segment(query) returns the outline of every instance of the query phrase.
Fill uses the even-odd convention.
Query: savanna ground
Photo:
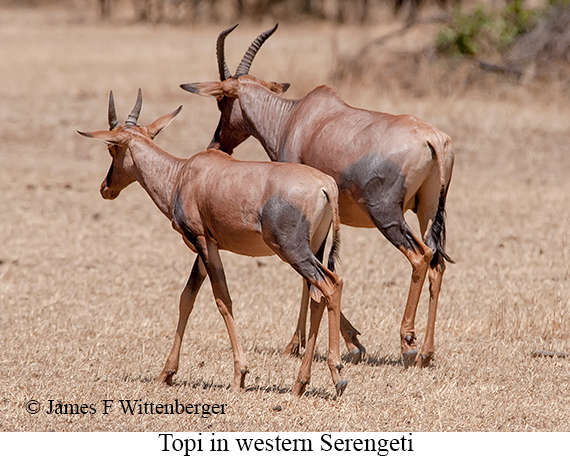
[[[534,350],[570,351],[570,303],[570,139],[568,98],[558,99],[554,89],[517,87],[462,91],[445,97],[429,91],[420,98],[375,81],[340,85],[335,88],[350,104],[395,113],[412,113],[449,133],[456,143],[456,164],[448,201],[448,251],[457,263],[447,267],[436,327],[436,358],[429,370],[404,369],[400,361],[398,332],[412,269],[402,255],[376,231],[343,227],[340,272],[345,280],[342,309],[360,331],[368,352],[360,365],[345,364],[348,386],[342,398],[336,400],[326,363],[326,320],[322,328],[308,394],[298,399],[289,393],[301,360],[280,355],[294,330],[301,289],[299,277],[277,258],[253,259],[222,253],[238,327],[250,366],[245,392],[235,393],[228,389],[232,371],[230,342],[206,282],[201,290],[184,341],[180,369],[171,388],[155,383],[171,346],[177,318],[178,300],[194,257],[137,183],[112,202],[102,200],[98,190],[111,161],[103,145],[79,136],[75,131],[105,129],[108,91],[113,88],[120,119],[125,119],[141,86],[144,96],[142,124],[184,105],[182,113],[156,141],[174,155],[187,157],[207,146],[219,117],[215,102],[181,91],[179,83],[216,79],[215,38],[227,24],[168,27],[136,24],[119,20],[103,24],[89,14],[71,14],[54,9],[2,9],[0,13],[0,430],[7,431],[463,431],[570,431],[570,358],[533,358]],[[330,82],[335,46],[350,50],[391,26],[390,22],[361,27],[324,24],[283,24],[256,57],[251,73],[267,79],[293,83],[288,97],[299,97],[319,83]],[[141,399],[158,403],[182,402],[227,404],[226,414],[213,417],[101,414],[103,399]],[[226,52],[232,68],[253,38],[273,23],[243,24],[228,39]],[[97,405],[98,414],[53,416],[44,413],[49,400]],[[267,160],[259,144],[251,138],[235,152],[238,159]],[[421,344],[426,326],[427,286],[415,320]],[[23,407],[31,398],[42,402],[42,413],[30,416]]]

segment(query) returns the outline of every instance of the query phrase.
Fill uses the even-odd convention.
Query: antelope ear
[[[206,82],[202,83],[194,83],[184,84],[180,85],[181,88],[189,92],[200,95],[205,96],[211,96],[217,98],[219,98],[225,95],[222,86],[221,82]]]
[[[290,87],[290,83],[289,83],[268,82],[265,83],[268,89],[277,94],[280,95],[287,91]]]
[[[183,109],[181,104],[176,110],[155,120],[153,123],[145,127],[151,139],[153,139],[164,129],[165,129],[180,112]]]
[[[86,137],[95,139],[103,142],[107,144],[119,144],[120,141],[115,131],[102,131],[88,132],[76,131],[81,135]]]
[[[286,92],[289,88],[290,87],[290,83],[278,83],[281,87],[281,93],[282,93]]]

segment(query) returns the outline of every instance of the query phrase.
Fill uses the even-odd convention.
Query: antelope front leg
[[[303,289],[297,326],[292,339],[283,352],[284,355],[289,355],[298,356],[300,353],[300,349],[305,347],[306,343],[306,323],[309,299],[309,286],[306,280],[303,280]]]
[[[203,242],[200,239],[196,246],[201,256],[211,283],[216,304],[226,326],[232,347],[234,364],[234,377],[231,386],[232,390],[237,391],[245,387],[245,377],[248,372],[246,357],[238,338],[235,323],[233,316],[232,305],[222,264],[218,249],[214,242],[210,240]]]
[[[349,352],[345,359],[348,361],[357,364],[361,361],[362,357],[366,352],[365,348],[359,341],[357,337],[360,333],[347,319],[341,311],[340,313],[340,331],[345,342]]]
[[[318,331],[324,310],[324,305],[322,301],[318,302],[312,299],[310,301],[310,326],[306,349],[301,365],[297,379],[294,384],[292,391],[295,395],[300,396],[304,393],[307,385],[309,384],[312,364]]]
[[[286,347],[282,354],[296,356],[300,355],[300,349],[305,347],[306,343],[306,323],[309,299],[308,285],[307,281],[303,281],[303,291],[298,322],[295,332],[290,342]],[[347,361],[357,364],[361,361],[362,357],[366,352],[365,348],[359,341],[357,337],[360,333],[341,312],[340,315],[340,331],[348,349]]]
[[[170,354],[167,359],[165,366],[158,378],[158,381],[171,385],[173,376],[178,370],[181,345],[188,319],[192,311],[197,294],[206,276],[206,271],[203,263],[198,255],[195,261],[188,281],[180,297],[179,310],[179,319],[173,345]]]

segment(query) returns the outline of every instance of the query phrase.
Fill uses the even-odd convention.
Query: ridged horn
[[[273,28],[264,32],[257,37],[251,44],[245,54],[236,71],[235,76],[237,77],[248,74],[253,60],[256,54],[265,41],[274,33],[278,26],[277,23]]]
[[[142,91],[139,87],[138,92],[137,99],[135,105],[133,109],[129,115],[126,121],[126,125],[130,125],[134,126],[137,125],[138,119],[142,106]]]
[[[119,124],[116,112],[114,100],[113,93],[114,92],[110,91],[109,99],[108,118],[109,126],[109,130],[113,130],[117,128]]]
[[[220,33],[217,40],[216,51],[220,80],[223,81],[231,77],[232,76],[226,63],[225,58],[224,46],[225,38],[240,24],[235,24],[235,25],[225,30]]]

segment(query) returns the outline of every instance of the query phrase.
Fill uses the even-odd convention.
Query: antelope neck
[[[241,105],[244,115],[249,121],[252,135],[260,141],[272,161],[277,161],[279,154],[279,144],[291,114],[297,104],[296,100],[285,99],[266,88],[258,85],[251,84],[244,87],[243,92],[239,95]]]
[[[156,145],[150,139],[137,137],[132,139],[129,145],[135,170],[134,169],[136,179],[145,190],[162,213],[172,220],[171,198],[175,187],[177,183],[177,177],[182,166],[187,160],[174,157]]]

